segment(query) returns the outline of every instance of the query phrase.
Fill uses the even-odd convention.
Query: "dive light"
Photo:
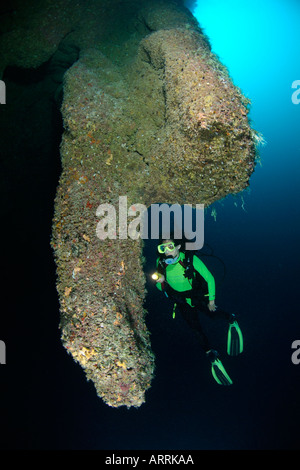
[[[151,276],[153,280],[158,281],[162,276],[160,273],[156,272],[153,274],[151,275],[153,276]]]

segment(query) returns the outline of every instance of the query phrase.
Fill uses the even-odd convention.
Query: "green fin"
[[[215,359],[212,363],[211,368],[212,374],[217,383],[221,385],[230,385],[233,383],[226,371],[222,363],[219,359]]]
[[[228,355],[235,356],[243,352],[243,336],[240,328],[236,320],[233,323],[229,324],[228,334],[227,341],[227,351]]]

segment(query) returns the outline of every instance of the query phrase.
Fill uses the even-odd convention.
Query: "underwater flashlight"
[[[156,281],[160,279],[162,276],[160,273],[156,272],[153,274],[152,275],[152,279]]]

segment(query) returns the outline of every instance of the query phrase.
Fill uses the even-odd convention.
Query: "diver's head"
[[[181,246],[180,244],[176,244],[176,241],[173,239],[162,239],[157,248],[160,255],[162,256],[163,260],[167,265],[176,263],[179,259],[179,255]]]

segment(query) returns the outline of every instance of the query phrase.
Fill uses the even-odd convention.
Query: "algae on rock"
[[[99,240],[96,235],[96,210],[100,203],[109,203],[117,207],[119,196],[127,195],[129,204],[142,203],[147,206],[160,202],[188,204],[202,203],[207,206],[231,193],[239,192],[246,187],[254,167],[255,150],[248,118],[248,102],[233,84],[226,70],[211,52],[208,41],[188,11],[174,3],[158,1],[144,4],[138,13],[138,42],[136,32],[132,44],[129,36],[126,43],[130,54],[119,54],[115,61],[112,45],[108,55],[104,45],[81,50],[80,58],[65,74],[63,112],[65,130],[61,149],[63,170],[57,195],[53,235],[53,242],[58,270],[58,288],[62,310],[61,328],[64,345],[85,370],[87,377],[93,381],[99,395],[111,406],[139,406],[144,400],[144,393],[150,385],[154,368],[154,359],[146,326],[143,305],[145,297],[145,280],[141,258],[141,240]]]
[[[118,207],[119,196],[128,196],[128,205],[141,203],[147,206],[156,203],[203,204],[207,206],[229,194],[234,194],[246,188],[255,166],[255,135],[247,119],[249,102],[232,82],[226,69],[211,51],[209,42],[195,19],[179,0],[129,0],[125,2],[101,0],[77,1],[59,0],[54,7],[49,0],[40,0],[43,19],[41,24],[36,9],[29,23],[26,41],[19,46],[25,27],[21,19],[17,21],[16,28],[3,34],[0,43],[2,52],[1,71],[8,65],[36,67],[50,58],[63,40],[66,49],[79,51],[79,58],[64,75],[62,112],[64,129],[61,145],[62,171],[56,196],[52,243],[57,267],[57,288],[60,300],[62,341],[66,349],[85,371],[87,378],[93,381],[98,395],[110,406],[140,406],[145,400],[145,391],[150,387],[154,369],[154,357],[145,320],[145,279],[141,255],[142,241],[127,239],[100,240],[96,234],[96,208],[104,202]],[[59,18],[58,9],[64,11]]]

